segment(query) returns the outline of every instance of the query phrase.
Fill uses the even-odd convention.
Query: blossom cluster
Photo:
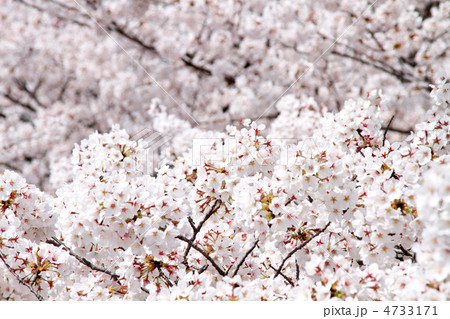
[[[19,174],[7,169],[0,177],[0,298],[11,300],[198,300],[447,300],[450,294],[450,206],[450,107],[448,79],[442,78],[432,89],[433,103],[408,137],[399,143],[387,140],[382,116],[385,100],[381,91],[372,91],[363,99],[345,101],[340,112],[334,113],[318,108],[314,97],[298,98],[289,94],[278,102],[280,117],[267,128],[250,120],[243,120],[239,126],[228,125],[225,131],[203,131],[178,118],[172,118],[180,131],[163,153],[168,161],[151,174],[146,170],[147,149],[145,139],[134,139],[117,125],[108,133],[95,133],[75,146],[63,184],[52,196],[27,183]],[[158,118],[169,117],[160,101],[154,100],[148,111]],[[281,129],[281,120],[289,113],[297,126]]]

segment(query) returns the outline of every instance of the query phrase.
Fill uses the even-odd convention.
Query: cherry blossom
[[[9,28],[2,28],[0,52],[0,145],[2,150],[0,182],[0,300],[446,300],[450,293],[449,237],[450,145],[450,81],[440,72],[449,70],[448,45],[450,3],[443,1],[382,0],[373,5],[367,1],[174,1],[117,1],[1,0],[0,19]],[[146,127],[165,142],[156,144],[140,128]]]

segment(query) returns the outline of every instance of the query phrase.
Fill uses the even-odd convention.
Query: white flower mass
[[[0,300],[450,300],[450,1],[440,0],[309,0],[287,1],[263,0],[0,0]]]

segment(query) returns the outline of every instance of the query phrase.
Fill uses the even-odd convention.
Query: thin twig
[[[112,22],[108,28],[109,30],[117,32],[120,35],[137,44],[143,48],[155,54],[159,57],[161,57],[159,53],[154,46],[145,44],[144,42],[135,36],[128,33],[122,28],[118,26],[115,22]]]
[[[110,30],[112,30],[143,48],[155,54],[159,57],[162,58],[161,54],[158,51],[153,45],[149,45],[145,43],[137,37],[128,33],[122,28],[118,26],[115,22],[112,22],[108,28]],[[192,68],[201,73],[211,76],[212,72],[208,69],[202,66],[197,65],[193,63],[192,59],[188,55],[184,55],[180,60],[187,66]]]
[[[4,93],[1,95],[10,101],[27,109],[35,113],[36,111],[36,109],[32,106],[29,104],[25,102],[23,102],[10,95],[9,93]]]
[[[328,224],[323,228],[317,232],[310,238],[306,241],[302,243],[291,251],[283,260],[278,269],[274,277],[275,278],[280,274],[283,267],[286,261],[293,255],[298,251],[304,247],[311,241],[320,234],[326,230],[331,223],[332,222],[328,222]]]
[[[380,50],[384,52],[385,50],[383,46],[379,40],[377,39],[375,34],[372,30],[368,29],[366,29],[371,36],[372,38],[380,49]]]
[[[161,267],[158,267],[159,273],[160,275],[168,286],[172,287],[173,285],[173,284],[167,276],[160,268]]]
[[[396,115],[393,115],[390,120],[384,131],[383,139],[382,143],[383,147],[385,144],[386,136],[392,122],[395,116]]]
[[[225,276],[228,274],[218,265],[217,264],[203,249],[198,246],[191,240],[186,238],[186,237],[179,235],[175,237],[175,238],[179,239],[188,243],[190,247],[194,248],[196,250],[202,254],[213,266],[219,273],[220,275]]]
[[[240,268],[244,263],[246,259],[257,246],[259,239],[257,239],[250,249],[246,252],[246,253],[242,258],[239,263],[238,263],[236,268],[232,275],[233,277],[236,276]],[[226,273],[228,274],[228,271],[232,268],[230,267],[227,271]]]
[[[412,134],[410,133],[414,131],[413,129],[402,129],[390,127],[389,126],[388,130],[394,132],[407,135]],[[386,127],[381,127],[382,130],[386,129]]]
[[[205,222],[220,208],[222,201],[218,199],[217,199],[210,210],[204,217],[202,221],[200,222],[198,226],[195,226],[194,222],[190,216],[189,215],[188,220],[193,230],[193,234],[189,240],[191,241],[189,242],[194,242],[198,233],[199,233]],[[190,252],[191,246],[192,245],[188,244],[183,257],[183,262],[186,266],[187,264],[187,256]]]
[[[16,172],[20,172],[21,174],[22,170],[18,167],[17,167],[10,163],[4,162],[0,162],[0,166],[5,166],[7,169],[12,170]]]
[[[70,255],[76,258],[79,262],[96,271],[102,272],[111,276],[111,277],[114,281],[119,282],[119,275],[116,274],[104,268],[96,266],[85,258],[78,255],[78,254],[74,253],[72,249],[71,249],[61,241],[59,240],[55,237],[51,237],[51,239],[48,239],[47,242],[48,243],[58,247],[62,246],[64,250],[68,251]]]
[[[69,82],[73,79],[69,76],[64,82],[63,86],[61,88],[57,98],[56,101],[63,101],[63,99],[67,89]]]
[[[44,298],[30,285],[21,279],[14,271],[4,258],[1,252],[0,253],[0,258],[11,273],[20,283],[28,288],[36,297],[39,301],[44,301]]]
[[[206,67],[199,66],[193,63],[192,59],[189,59],[186,55],[181,58],[181,59],[184,64],[200,72],[209,76],[213,75],[212,74],[212,72],[208,69],[204,68]]]
[[[47,106],[43,104],[37,96],[37,91],[41,85],[42,84],[42,80],[39,80],[39,81],[36,86],[35,89],[31,90],[28,88],[27,84],[24,80],[15,78],[15,82],[19,88],[19,89],[23,91],[33,100],[41,107],[42,107],[46,108]]]
[[[330,52],[335,55],[351,59],[361,63],[364,64],[371,66],[384,72],[388,73],[392,75],[398,79],[403,83],[409,83],[413,80],[406,78],[406,74],[391,67],[386,65],[379,65],[374,62],[370,61],[368,61],[360,57],[351,55],[334,50]],[[379,61],[374,60],[378,63]]]
[[[285,280],[289,282],[289,285],[290,283],[292,287],[293,286],[295,285],[291,279],[281,272],[280,273],[280,274]],[[276,271],[277,271],[276,267],[275,269],[270,263],[269,266],[269,267]]]
[[[56,17],[61,20],[70,22],[78,25],[84,27],[89,27],[89,25],[83,22],[73,19],[69,18],[66,16],[61,15],[53,13],[50,14],[52,14]],[[34,9],[40,12],[49,13],[49,10],[43,8],[33,4],[28,3],[23,0],[15,0],[18,2],[24,5]],[[74,9],[76,8],[72,8],[70,9]]]

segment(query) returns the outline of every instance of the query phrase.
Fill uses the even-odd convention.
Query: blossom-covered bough
[[[449,72],[450,4],[444,0],[306,0],[286,1],[264,0],[162,0],[158,1],[136,0],[0,0],[0,148],[2,152],[0,167],[18,172],[43,190],[54,191],[65,182],[66,171],[70,169],[69,156],[73,146],[96,131],[106,133],[117,122],[131,134],[145,127],[154,119],[154,113],[147,113],[150,100],[158,96],[170,112],[204,129],[223,128],[228,124],[238,124],[241,119],[262,117],[267,120],[279,117],[283,111],[270,107],[285,90],[302,100],[312,96],[318,109],[340,110],[348,98],[355,99],[381,87],[390,104],[381,116],[386,123],[395,114],[390,130],[408,134],[429,104],[429,84],[437,84],[440,70]],[[166,121],[157,121],[153,129],[164,134],[171,133],[171,125]],[[285,115],[284,128],[291,127],[291,119]]]
[[[180,119],[174,120],[174,139],[180,155],[162,152],[170,161],[150,174],[146,169],[146,141],[133,139],[116,125],[109,133],[94,133],[74,147],[66,183],[52,195],[41,191],[15,172],[7,169],[0,177],[0,293],[2,299],[15,300],[280,300],[288,299],[309,300],[446,300],[450,292],[450,218],[450,155],[450,82],[442,77],[431,90],[432,105],[405,141],[391,143],[386,137],[386,124],[380,117],[385,106],[381,92],[371,91],[365,99],[348,100],[337,114],[320,110],[313,98],[301,100],[292,95],[285,96],[276,104],[281,113],[263,136],[264,126],[248,120],[223,132],[201,130]],[[168,117],[165,108],[155,99],[150,108],[157,118]],[[289,112],[297,126],[281,129],[281,119]]]

